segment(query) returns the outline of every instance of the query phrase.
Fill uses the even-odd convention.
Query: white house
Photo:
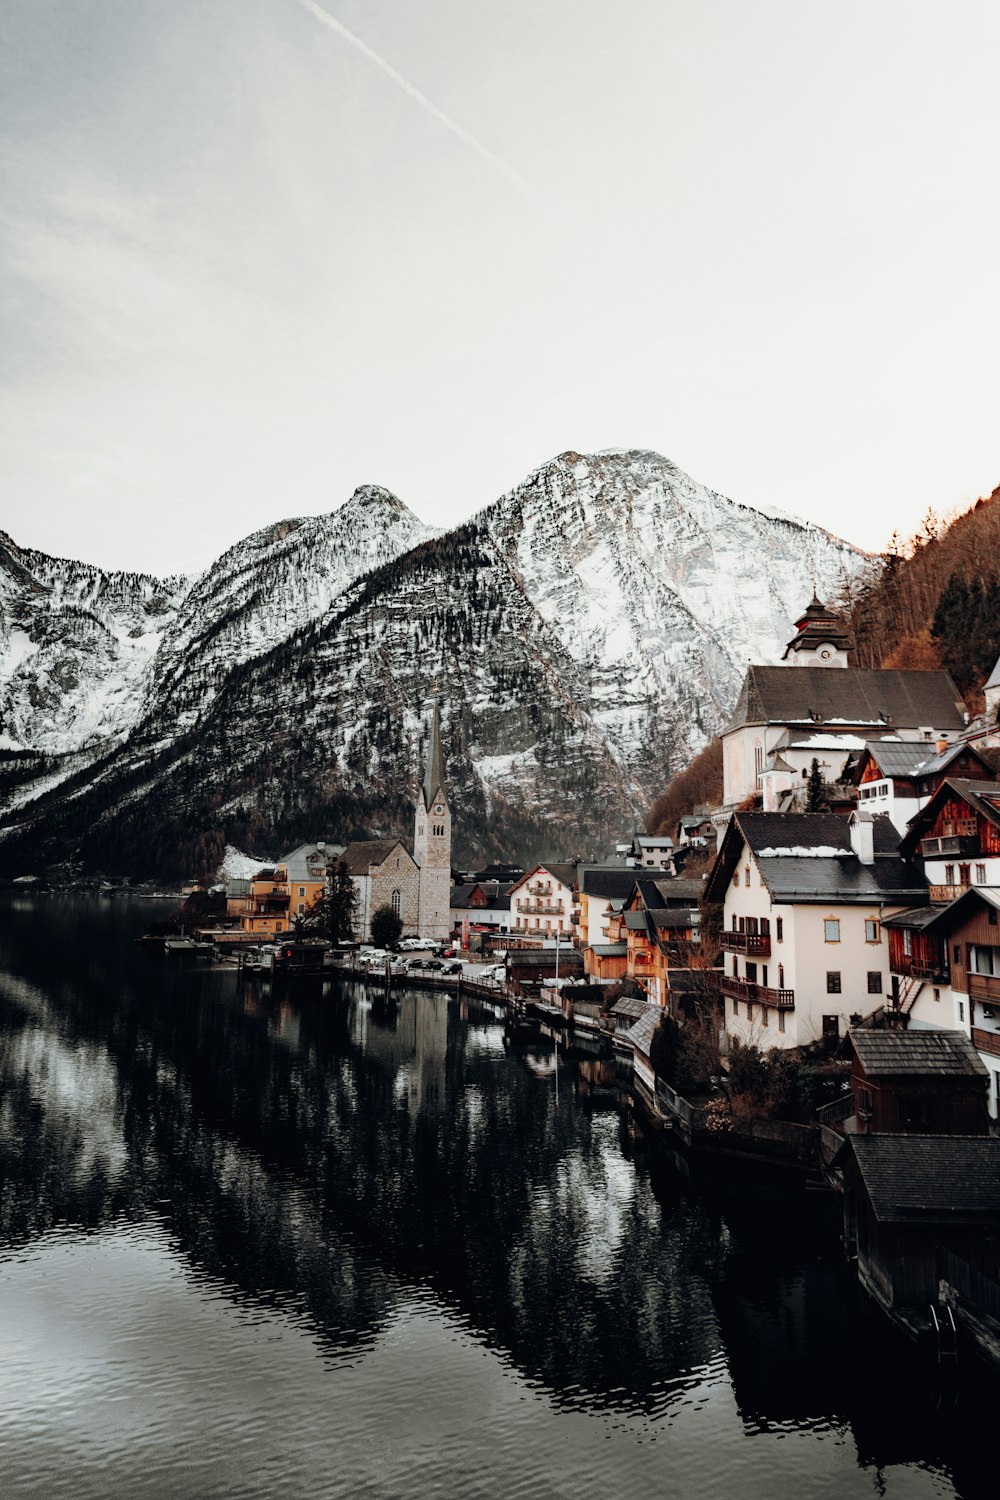
[[[731,820],[706,887],[706,899],[724,904],[722,943],[725,959],[721,988],[724,1005],[724,1045],[734,1039],[766,1049],[794,1047],[843,1035],[853,1018],[863,1017],[883,1005],[890,990],[889,959],[881,925],[887,915],[926,901],[926,881],[917,867],[900,858],[898,833],[887,818],[852,815],[738,812]]]
[[[573,917],[578,911],[576,901],[576,865],[564,862],[549,862],[536,865],[515,882],[510,891],[510,930],[513,935],[538,939],[554,938],[558,934],[568,938],[575,932]]]

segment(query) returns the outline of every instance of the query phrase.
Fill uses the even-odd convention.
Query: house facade
[[[899,836],[888,819],[856,814],[847,819],[831,814],[759,813],[734,814],[707,884],[706,899],[722,904],[724,972],[719,983],[724,1008],[723,1045],[733,1042],[786,1049],[841,1037],[851,1022],[883,1007],[890,992],[889,955],[882,924],[887,916],[926,899],[926,881],[918,868],[900,858]]]
[[[579,915],[576,900],[576,865],[564,862],[538,863],[513,884],[510,891],[510,930],[513,936],[542,941],[559,937],[571,942],[577,925],[573,917]]]

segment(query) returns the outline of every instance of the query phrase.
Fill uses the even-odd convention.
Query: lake
[[[771,1196],[752,1179],[689,1178],[680,1162],[645,1137],[615,1067],[584,1046],[506,1049],[500,1019],[478,1003],[425,992],[401,992],[396,1005],[353,985],[281,1000],[240,986],[234,973],[174,968],[132,942],[166,907],[134,898],[4,895],[0,905],[0,1493],[6,1497],[605,1496],[974,1496],[997,1493],[991,1422],[998,1389],[971,1367],[949,1384],[899,1346],[855,1292],[820,1204]]]

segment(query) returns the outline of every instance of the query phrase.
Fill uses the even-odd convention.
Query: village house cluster
[[[542,980],[609,986],[629,981],[647,1002],[676,1014],[711,999],[723,1054],[736,1043],[790,1050],[843,1038],[852,1025],[883,1018],[900,1027],[963,1032],[988,1068],[990,1112],[1000,1114],[1000,789],[989,752],[999,744],[1000,662],[986,686],[985,716],[972,724],[953,681],[945,671],[863,670],[851,667],[852,641],[842,622],[814,596],[800,618],[780,666],[751,665],[723,738],[722,806],[692,808],[668,835],[634,834],[600,862],[550,860],[525,868],[496,864],[468,873],[452,866],[451,816],[437,700],[433,707],[423,779],[417,799],[412,846],[397,838],[300,845],[274,866],[227,888],[230,918],[247,943],[282,935],[315,907],[334,863],[343,862],[355,887],[357,940],[369,939],[373,912],[387,906],[400,917],[404,934],[452,941],[466,952],[513,953]],[[703,940],[704,913],[715,910],[721,927]],[[684,866],[715,859],[692,879]]]

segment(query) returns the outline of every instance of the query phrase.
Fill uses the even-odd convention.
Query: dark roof
[[[623,942],[618,943],[599,945],[592,945],[591,951],[600,957],[618,957],[627,955],[627,944]]]
[[[693,906],[697,905],[704,890],[704,881],[699,878],[687,877],[659,878],[653,882],[662,899],[661,905],[670,906],[687,904]]]
[[[453,886],[450,895],[450,908],[462,908],[466,906],[473,892],[479,888],[479,882]]]
[[[942,752],[924,742],[882,740],[867,743],[865,749],[857,758],[856,780],[862,774],[863,768],[870,757],[887,778],[909,778],[922,779],[943,773],[949,766],[963,755],[971,755],[986,770],[990,770],[989,764],[976,747],[962,740],[954,741]]]
[[[581,867],[579,873],[579,888],[582,893],[592,896],[623,899],[629,895],[635,882],[636,874],[634,868],[623,867],[619,865],[614,867]]]
[[[649,1004],[633,1025],[625,1034],[625,1040],[631,1043],[648,1056],[653,1036],[657,1029],[663,1016],[663,1012],[658,1005]]]
[[[625,925],[628,931],[647,931],[647,919],[645,910],[636,910],[634,911],[627,911],[624,915]]]
[[[942,913],[943,908],[939,906],[922,906],[912,908],[885,918],[882,923],[884,927],[914,930],[922,930],[939,917]]]
[[[755,861],[773,902],[852,902],[887,901],[916,903],[926,900],[927,882],[922,872],[899,857],[900,834],[885,815],[871,818],[875,859],[872,864],[862,864],[853,851],[848,819],[831,813],[734,813],[705,891],[709,901],[722,901],[745,846],[754,853]],[[793,853],[797,850],[834,850],[828,854]]]
[[[555,964],[558,952],[554,947],[549,949],[508,950],[507,962],[509,967],[542,967]],[[558,958],[560,969],[583,968],[582,953],[568,945],[559,947]]]
[[[925,830],[932,825],[942,802],[954,796],[968,803],[972,811],[980,813],[995,826],[1000,827],[1000,782],[949,777],[942,781],[923,808],[912,819],[902,843],[902,852],[906,855],[912,853],[921,838],[925,836]]]
[[[902,1031],[855,1028],[848,1035],[867,1076],[907,1075],[968,1076],[988,1078],[988,1070],[965,1033],[951,1031],[915,1030]]]
[[[644,1014],[649,1008],[649,1002],[636,997],[626,997],[616,1002],[610,1009],[610,1014],[617,1017],[631,1017],[635,1019]]]
[[[979,905],[1000,909],[1000,893],[995,888],[970,886],[946,906],[941,906],[917,908],[894,917],[885,919],[883,925],[897,927],[918,927],[929,932],[934,928],[936,936],[946,937],[958,929],[967,919],[972,909]],[[913,918],[909,922],[902,918]]]
[[[768,666],[749,666],[740,695],[724,734],[748,724],[783,723],[812,723],[835,724],[843,733],[858,727],[883,724],[893,729],[930,727],[939,731],[960,731],[964,726],[964,703],[947,671],[891,670],[878,671],[847,668]]]
[[[692,917],[691,910],[677,909],[654,908],[649,910],[648,915],[654,926],[658,931],[667,930],[688,929],[692,928]]]
[[[382,864],[389,854],[398,847],[402,848],[408,859],[412,858],[399,839],[390,838],[377,840],[358,841],[348,844],[340,858],[347,867],[349,873],[353,875],[366,875],[370,867]]]
[[[813,649],[826,641],[846,651],[853,650],[853,642],[844,621],[814,595],[812,600],[796,623],[796,636],[788,644],[783,655],[786,659],[792,649]]]
[[[1000,1227],[1000,1138],[979,1136],[857,1135],[847,1138],[877,1219],[884,1223],[939,1224],[984,1223]]]

